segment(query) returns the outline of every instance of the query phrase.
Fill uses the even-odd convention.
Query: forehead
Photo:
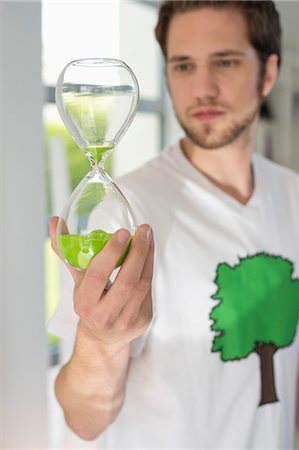
[[[232,7],[223,9],[207,8],[203,8],[175,14],[172,18],[169,25],[167,37],[167,54],[168,58],[176,54],[184,54],[203,53],[213,53],[225,49],[238,50],[251,47],[248,35],[248,27],[245,19],[241,12]]]

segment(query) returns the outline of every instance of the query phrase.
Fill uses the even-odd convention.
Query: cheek
[[[186,88],[185,86],[181,86],[181,84],[173,80],[170,82],[168,82],[168,88],[172,101],[172,102],[176,109],[181,109],[187,101],[187,93]]]
[[[255,85],[254,89],[247,89],[247,91],[243,91],[242,93],[236,101],[238,106],[239,111],[238,111],[242,116],[242,110],[244,114],[252,113],[252,110],[256,110],[256,109],[260,103],[260,98],[257,92],[257,89]]]
[[[245,106],[246,104],[250,108],[254,104],[258,102],[260,97],[259,92],[259,80],[258,76],[253,77],[249,77],[245,75],[244,77],[240,77],[236,82],[231,84],[231,92],[234,99],[234,103],[237,104]]]
[[[172,76],[171,77],[167,76],[167,84],[169,91],[172,94],[170,95],[175,95],[180,89],[180,83],[178,79],[176,77]]]
[[[238,84],[237,81],[234,85],[236,90],[236,86],[238,86],[238,90],[243,97],[248,96],[246,97],[250,97],[255,96],[258,91],[259,81],[258,77],[249,77],[243,76]]]

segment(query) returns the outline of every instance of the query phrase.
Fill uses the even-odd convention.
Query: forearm
[[[154,243],[150,227],[144,224],[138,228],[133,239],[127,229],[121,229],[116,232],[101,251],[93,258],[85,272],[78,271],[68,266],[74,280],[74,310],[80,319],[74,351],[69,363],[64,366],[57,378],[55,389],[57,398],[64,411],[66,421],[72,430],[85,440],[95,439],[117,416],[124,401],[125,387],[129,362],[130,342],[142,335],[152,320],[151,284],[153,271]],[[111,286],[107,289],[110,278],[120,258],[131,241],[130,250]],[[56,216],[51,222],[50,230],[53,249],[60,255],[56,240],[56,229],[58,220]]]
[[[124,401],[125,389],[125,384],[129,361],[129,345],[103,347],[101,342],[90,334],[83,325],[79,324],[76,342],[72,358],[62,369],[57,377],[55,389],[57,398],[64,411],[66,421],[72,430],[82,438],[88,440],[94,439],[109,426],[117,416]]]

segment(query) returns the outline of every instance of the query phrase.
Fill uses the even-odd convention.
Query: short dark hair
[[[217,9],[228,8],[228,7],[237,9],[242,13],[248,25],[249,39],[251,44],[257,52],[261,63],[262,73],[268,58],[272,53],[278,55],[278,65],[280,65],[281,59],[281,37],[282,33],[279,15],[272,0],[261,0],[257,1],[251,0],[169,0],[161,2],[159,13],[158,22],[155,31],[156,38],[165,57],[167,57],[167,35],[170,21],[175,14],[208,7]]]

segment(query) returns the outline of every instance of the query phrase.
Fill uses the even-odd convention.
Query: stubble
[[[187,137],[196,145],[207,150],[215,150],[226,146],[232,144],[235,140],[239,139],[244,135],[248,134],[249,130],[259,114],[261,106],[262,100],[261,97],[255,108],[244,117],[238,121],[233,122],[223,130],[217,130],[217,127],[209,123],[200,123],[195,127],[189,125],[177,114],[177,119],[185,132]]]

